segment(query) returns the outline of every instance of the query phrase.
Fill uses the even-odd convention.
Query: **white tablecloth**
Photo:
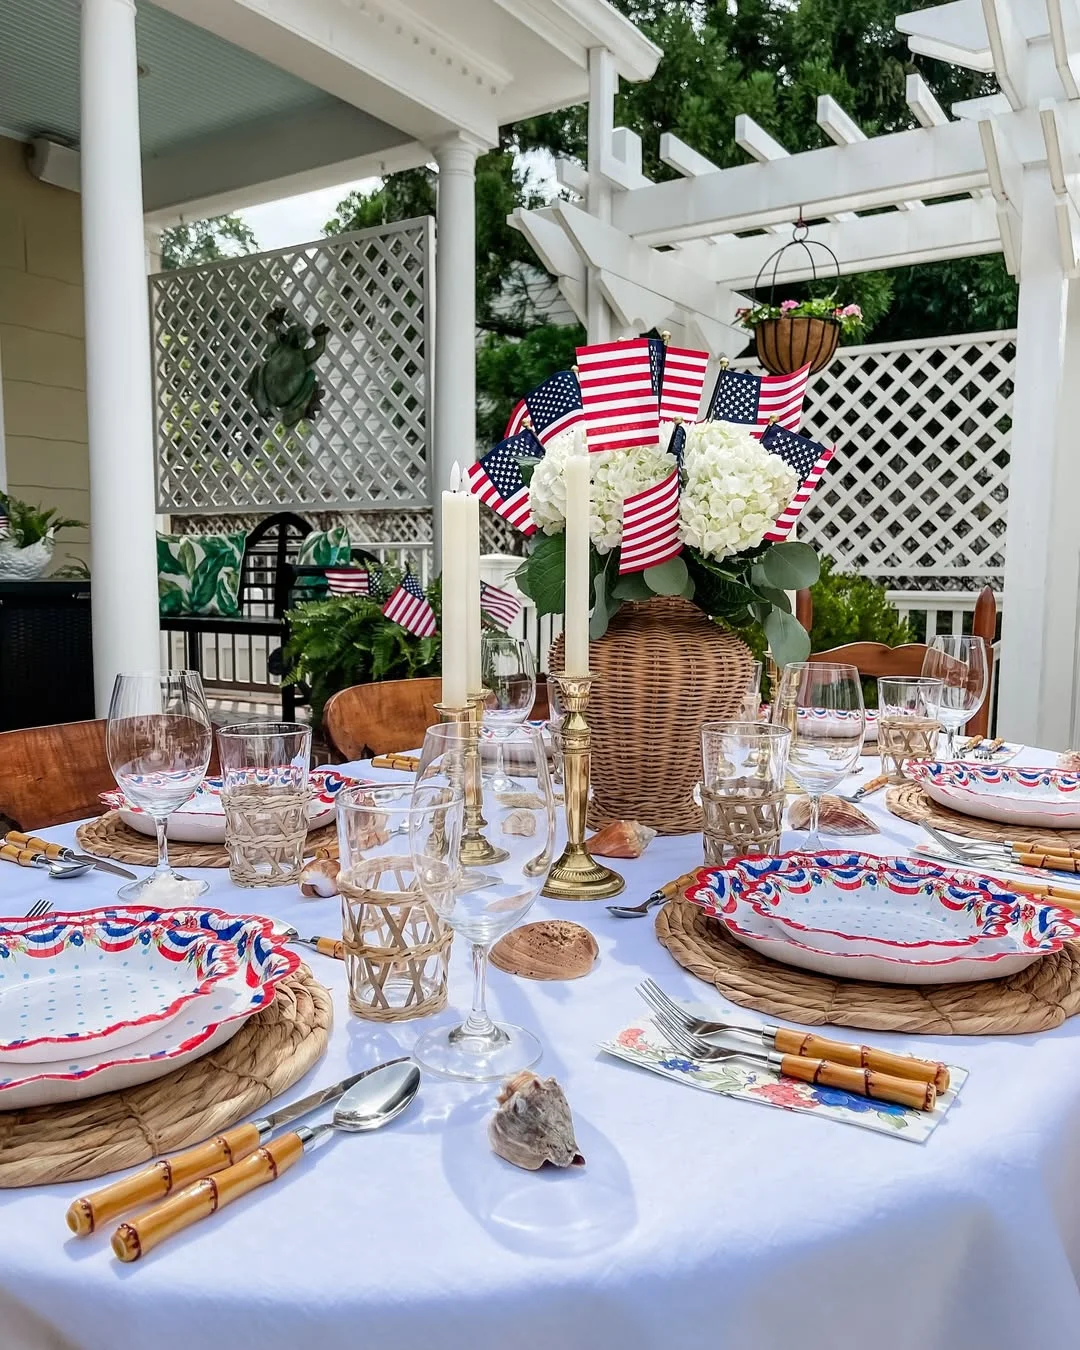
[[[540,1068],[565,1086],[588,1167],[566,1173],[517,1171],[490,1154],[485,1133],[495,1090],[426,1078],[413,1110],[373,1136],[337,1136],[276,1183],[198,1225],[133,1266],[116,1262],[105,1238],[70,1239],[62,1216],[84,1184],[0,1192],[0,1345],[165,1350],[359,1350],[607,1350],[1071,1350],[1080,1343],[1080,1018],[1043,1035],[1000,1038],[871,1037],[876,1042],[962,1063],[972,1074],[946,1121],[923,1146],[835,1123],[695,1092],[596,1053],[596,1043],[641,1013],[633,985],[650,973],[676,996],[703,998],[704,986],[674,964],[646,920],[618,921],[604,907],[540,901],[529,917],[568,916],[589,925],[601,945],[599,966],[579,983],[534,983],[491,972],[492,1011],[536,1030],[546,1047]],[[334,992],[336,1023],[327,1055],[290,1095],[299,1095],[409,1047],[423,1023],[375,1026],[349,1016],[340,965],[312,954],[312,969]],[[242,892],[214,870],[208,904],[271,914],[310,932],[334,932],[337,900],[304,901],[295,890]],[[102,873],[65,883],[0,864],[0,910],[19,914],[40,894],[73,909],[109,901],[118,883]],[[643,859],[625,864],[628,900],[637,900],[699,859],[699,839],[656,839]],[[902,850],[917,832],[877,807],[882,833],[867,842],[877,851]],[[464,1008],[470,988],[464,945],[452,958],[451,1000]],[[49,833],[70,841],[70,826]]]

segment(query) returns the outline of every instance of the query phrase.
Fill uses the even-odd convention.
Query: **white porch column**
[[[1076,429],[1080,422],[1080,282],[1067,280],[1061,267],[1051,189],[1044,172],[1031,168],[1024,171],[1019,307],[1009,494],[999,712],[1000,731],[1011,739],[1061,750],[1080,742],[1080,535],[1075,522],[1075,504],[1080,498],[1080,460],[1076,446]]]
[[[81,49],[81,185],[91,508],[93,641],[97,711],[104,716],[117,671],[156,670],[160,665],[158,619],[150,342],[144,246],[134,3],[130,0],[82,0]]]
[[[589,96],[587,134],[588,177],[586,207],[589,213],[604,223],[611,223],[612,188],[601,172],[602,164],[612,153],[612,136],[614,124],[614,102],[618,79],[612,54],[606,48],[590,48],[589,53]],[[589,343],[608,342],[614,337],[611,310],[601,289],[596,267],[589,267],[586,278],[587,338]]]
[[[435,307],[434,408],[433,458],[430,467],[430,492],[433,505],[434,571],[440,570],[441,545],[440,492],[449,486],[451,469],[456,460],[464,467],[476,458],[476,372],[475,163],[483,147],[476,140],[457,132],[434,147],[438,170]]]

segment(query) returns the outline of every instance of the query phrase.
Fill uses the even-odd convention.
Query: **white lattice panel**
[[[896,585],[1001,583],[1004,565],[1015,333],[1002,332],[840,349],[832,365],[809,383],[803,432],[838,447],[838,457],[800,523],[800,537],[833,557],[843,569],[889,578]]]
[[[159,274],[149,278],[153,329],[158,505],[162,512],[193,513],[286,509],[396,511],[427,506],[428,408],[433,325],[433,221],[428,217],[335,236],[322,241]],[[264,316],[278,304],[309,326],[325,322],[330,330],[326,352],[315,368],[325,396],[315,419],[288,432],[262,421],[242,388],[243,381],[265,349]]]

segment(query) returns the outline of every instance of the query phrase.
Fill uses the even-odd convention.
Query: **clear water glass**
[[[456,868],[451,884],[437,870],[421,867],[415,842],[412,854],[422,889],[436,911],[469,944],[473,974],[472,1010],[463,1022],[436,1028],[419,1039],[412,1056],[424,1067],[442,1075],[466,1081],[489,1081],[503,1078],[537,1062],[543,1050],[538,1039],[522,1027],[493,1021],[486,1009],[487,956],[492,945],[524,917],[546,883],[552,863],[555,833],[555,809],[544,746],[538,728],[522,726],[499,730],[505,746],[529,783],[512,807],[500,802],[493,778],[483,778],[481,808],[486,837],[496,850],[493,860]],[[468,733],[461,725],[444,725],[427,730],[416,780],[416,793],[438,789],[448,794],[460,794],[467,770]],[[491,731],[481,727],[480,739],[493,739]]]
[[[790,664],[783,669],[776,698],[776,722],[791,729],[788,774],[810,798],[810,827],[803,847],[811,851],[821,847],[818,829],[821,796],[842,782],[859,761],[866,727],[860,675],[856,667],[839,663],[807,662]]]
[[[106,741],[109,766],[126,801],[153,817],[157,842],[157,864],[149,877],[126,884],[117,894],[124,901],[138,899],[146,887],[162,876],[185,882],[169,865],[167,842],[167,818],[196,792],[206,775],[212,749],[212,726],[199,672],[174,670],[133,674],[122,673],[116,676],[107,721]],[[208,882],[188,883],[188,889],[197,884],[199,895],[208,890]]]
[[[509,731],[527,721],[535,703],[536,683],[535,663],[529,642],[501,633],[484,633],[481,642],[481,668],[485,694],[483,724],[493,733],[495,764],[492,785],[497,793],[520,792],[523,786],[507,775],[505,768],[505,739]]]
[[[942,691],[941,679],[920,676],[916,677],[880,677],[877,682],[878,694],[878,745],[883,773],[889,773],[893,782],[900,783],[904,781],[903,767],[906,760],[933,757],[940,728],[939,713]]]
[[[956,759],[955,745],[958,732],[981,707],[987,694],[989,679],[989,659],[986,642],[981,636],[948,634],[936,636],[929,644],[923,662],[922,675],[941,680],[942,690],[938,718],[946,730],[947,740],[946,757]]]
[[[271,886],[295,884],[302,869],[309,821],[311,728],[301,723],[268,721],[231,724],[218,732],[222,774],[222,803],[226,817],[226,842],[231,880],[241,886]]]

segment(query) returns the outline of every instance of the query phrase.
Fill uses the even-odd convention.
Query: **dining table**
[[[602,902],[539,900],[527,917],[576,920],[595,935],[600,957],[590,974],[572,981],[531,981],[491,969],[488,987],[491,1012],[533,1030],[545,1048],[536,1072],[557,1078],[568,1098],[584,1167],[523,1172],[493,1154],[486,1133],[499,1085],[454,1082],[425,1074],[413,1107],[376,1134],[333,1136],[283,1175],[127,1266],[114,1259],[106,1234],[79,1239],[69,1234],[63,1217],[70,1202],[100,1182],[0,1190],[0,1348],[119,1350],[377,1350],[991,1350],[1075,1350],[1080,1341],[1080,1017],[1037,1035],[961,1037],[824,1029],[833,1038],[862,1041],[963,1066],[970,1074],[944,1120],[925,1142],[914,1143],[828,1119],[694,1090],[600,1052],[598,1045],[645,1014],[634,988],[649,975],[674,997],[758,1020],[677,965],[655,935],[654,918],[616,919]],[[372,1023],[349,1013],[344,965],[303,948],[303,958],[332,993],[335,1019],[326,1054],[282,1101],[408,1051],[429,1022]],[[264,914],[309,934],[338,934],[338,899],[303,897],[297,888],[239,889],[223,869],[195,872],[211,885],[201,903],[233,912]],[[101,906],[114,898],[118,879],[98,870],[65,882],[0,863],[0,914],[19,915],[43,895],[65,911]],[[657,836],[639,859],[612,861],[625,878],[628,905],[701,862],[701,835]],[[825,840],[827,848],[906,855],[922,831],[889,813],[880,792],[861,804],[880,832]],[[451,958],[450,1004],[467,1008],[471,975],[466,944],[457,942]],[[357,762],[342,772],[392,782],[404,775]],[[1018,764],[1053,764],[1054,754],[1025,748]],[[74,844],[74,824],[42,832],[63,844]],[[877,772],[877,760],[866,760],[843,792]],[[801,835],[788,831],[782,847],[797,848]]]

